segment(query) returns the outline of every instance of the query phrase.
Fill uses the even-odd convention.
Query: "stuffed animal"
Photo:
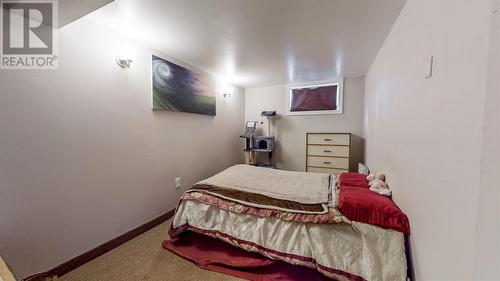
[[[370,190],[381,195],[388,196],[389,198],[392,194],[392,191],[389,189],[379,189],[370,187]]]
[[[370,187],[376,189],[388,189],[388,185],[383,181],[377,178],[375,178],[369,182]]]
[[[372,173],[368,175],[367,178],[368,181],[372,181],[376,179],[378,179],[384,182],[385,182],[385,174],[381,173]]]
[[[375,176],[377,179],[381,179],[380,180],[385,182],[385,174],[381,173],[376,173]]]
[[[367,180],[369,181],[370,189],[370,190],[379,194],[387,196],[391,196],[392,192],[385,181],[385,174],[381,173],[372,173],[367,176]]]

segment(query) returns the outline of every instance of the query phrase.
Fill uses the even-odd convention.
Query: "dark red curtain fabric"
[[[293,112],[300,111],[310,111],[333,110],[337,110],[337,85],[332,85],[330,86],[326,86],[314,88],[310,88],[292,89],[291,96],[291,106],[290,110]]]
[[[182,257],[195,263],[198,267],[249,280],[268,281],[300,281],[304,280],[313,281],[331,281],[331,280],[315,270],[307,267],[293,265],[280,261],[269,259],[256,253],[252,253],[207,236],[193,232],[187,231],[178,236],[163,242],[163,247],[168,250]]]

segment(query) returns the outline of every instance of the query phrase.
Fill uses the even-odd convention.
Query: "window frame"
[[[316,82],[312,82],[296,84],[288,85],[286,88],[286,100],[285,107],[286,111],[285,114],[290,116],[305,115],[338,115],[343,114],[343,80],[345,79],[338,79],[340,80],[328,81]],[[327,110],[305,111],[291,111],[292,93],[292,90],[305,88],[316,87],[332,86],[337,85],[337,98],[338,110]]]

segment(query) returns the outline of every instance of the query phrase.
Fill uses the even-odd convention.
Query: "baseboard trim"
[[[127,242],[164,222],[173,217],[175,209],[167,212],[156,218],[105,243],[97,247],[55,267],[43,274],[49,276],[55,276],[59,277],[87,263],[121,245]],[[28,276],[25,280],[30,278]]]

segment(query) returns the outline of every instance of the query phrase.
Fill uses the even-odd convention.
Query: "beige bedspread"
[[[330,176],[327,174],[296,172],[264,168],[241,164],[233,166],[216,175],[198,183],[200,185],[207,185],[232,189],[236,190],[264,195],[273,198],[297,202],[305,204],[328,204],[330,188]]]
[[[265,218],[246,214],[241,214],[228,211],[194,200],[181,200],[173,219],[171,231],[175,235],[187,230],[195,231],[219,239],[248,251],[257,252],[268,257],[285,261],[291,263],[315,268],[324,274],[337,280],[401,281],[406,279],[406,262],[403,233],[357,222],[329,224],[304,223],[269,217]],[[358,278],[351,278],[340,273],[340,271],[354,275]]]
[[[178,206],[171,225],[170,233],[173,237],[185,231],[195,231],[219,239],[248,251],[257,252],[270,258],[282,260],[289,263],[311,267],[336,280],[377,281],[402,281],[406,279],[407,268],[403,233],[359,222],[350,222],[339,213],[326,213],[313,204],[324,205],[331,202],[329,211],[335,211],[336,191],[336,178],[323,174],[292,172],[242,165],[236,165],[206,180],[200,182],[184,194]],[[291,202],[277,202],[284,199]],[[300,204],[312,204],[309,206],[300,206]],[[299,202],[298,206],[292,202]]]

